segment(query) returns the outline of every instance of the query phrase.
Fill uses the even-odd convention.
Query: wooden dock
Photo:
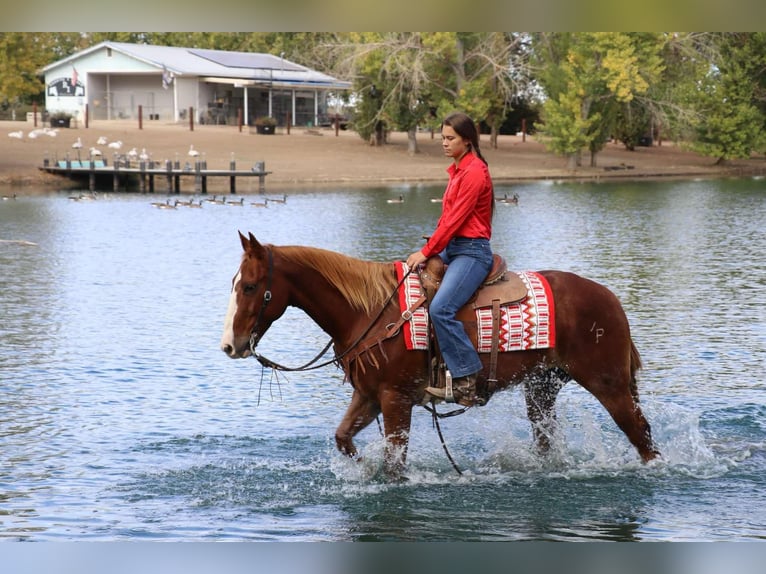
[[[230,193],[236,194],[236,178],[258,177],[259,182],[259,192],[265,192],[265,177],[272,172],[265,171],[265,162],[258,162],[249,170],[238,170],[234,161],[230,162],[229,169],[208,169],[205,161],[186,162],[182,167],[179,162],[172,162],[168,160],[164,162],[143,161],[133,162],[126,160],[116,161],[111,167],[106,160],[77,160],[67,159],[52,162],[46,158],[40,169],[46,172],[81,179],[88,178],[90,191],[95,191],[97,179],[111,178],[113,191],[127,189],[130,179],[137,179],[142,192],[156,192],[155,177],[165,182],[164,189],[169,193],[181,193],[181,178],[194,178],[194,193],[207,194],[207,179],[213,177],[228,177]]]

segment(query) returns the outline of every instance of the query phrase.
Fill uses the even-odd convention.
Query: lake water
[[[622,300],[645,365],[639,379],[643,407],[664,458],[646,466],[595,399],[571,382],[558,398],[559,436],[551,457],[542,460],[534,454],[520,388],[497,394],[487,406],[441,422],[445,440],[465,475],[458,477],[445,456],[426,410],[415,411],[406,483],[390,484],[377,476],[383,442],[375,423],[357,437],[365,461],[352,463],[336,452],[333,435],[352,393],[335,367],[276,378],[252,360],[231,361],[218,348],[232,278],[241,254],[237,231],[252,231],[262,242],[319,246],[377,262],[401,259],[420,246],[437,221],[442,186],[394,186],[382,188],[303,189],[288,192],[287,202],[256,209],[249,202],[263,199],[253,192],[241,207],[207,204],[201,209],[160,210],[149,205],[166,195],[100,194],[95,201],[71,201],[68,192],[24,196],[0,203],[0,526],[0,538],[37,541],[204,540],[291,541],[749,541],[766,539],[766,402],[766,277],[764,273],[766,181],[755,179],[594,184],[539,182],[496,189],[520,195],[519,206],[498,205],[493,246],[514,269],[565,268],[608,285]],[[296,366],[315,356],[327,338],[302,312],[290,309],[263,339],[260,352],[279,362]],[[402,193],[404,204],[385,202]]]

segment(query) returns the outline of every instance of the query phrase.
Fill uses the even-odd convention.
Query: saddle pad
[[[528,271],[516,273],[527,286],[527,297],[519,302],[500,306],[499,352],[550,348],[555,347],[555,325],[554,302],[550,287],[546,279],[538,273]],[[478,326],[478,352],[489,353],[492,349],[492,308],[482,308],[476,310]]]
[[[548,283],[543,276],[534,272],[515,272],[527,287],[527,297],[520,302],[500,306],[500,352],[549,348],[555,347],[555,320],[553,296]],[[403,329],[406,348],[410,350],[428,350],[428,315],[425,307],[420,307],[412,313],[412,318],[404,323]],[[478,352],[487,353],[491,352],[492,330],[491,308],[476,309],[479,332]],[[415,274],[411,274],[405,279],[399,292],[399,302],[402,312],[410,308],[422,294],[419,277]],[[396,262],[395,266],[398,282],[407,273],[408,268],[405,262]]]
[[[403,328],[406,349],[411,350],[428,350],[428,314],[425,306],[419,306],[412,314],[412,318],[404,323]],[[398,293],[400,309],[403,313],[421,297],[422,291],[419,277],[415,272],[406,277]],[[397,281],[401,281],[403,276],[410,270],[405,262],[396,262],[395,265],[397,277]]]

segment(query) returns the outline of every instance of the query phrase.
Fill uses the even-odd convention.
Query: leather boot
[[[472,406],[476,405],[483,406],[487,402],[476,395],[476,388],[477,374],[473,374],[467,376],[456,378],[451,381],[452,386],[451,393],[449,387],[449,381],[447,387],[443,388],[431,387],[426,387],[425,392],[433,398],[443,400],[449,403],[457,403],[463,406]]]

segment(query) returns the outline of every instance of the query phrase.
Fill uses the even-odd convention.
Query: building
[[[82,122],[87,111],[89,120],[137,119],[140,109],[144,120],[187,121],[191,111],[199,123],[236,124],[240,115],[244,124],[249,125],[259,116],[272,116],[281,125],[310,126],[324,122],[333,101],[340,93],[351,89],[351,84],[276,56],[268,54],[122,43],[105,41],[42,68],[46,86],[45,107],[48,112],[67,112]]]

